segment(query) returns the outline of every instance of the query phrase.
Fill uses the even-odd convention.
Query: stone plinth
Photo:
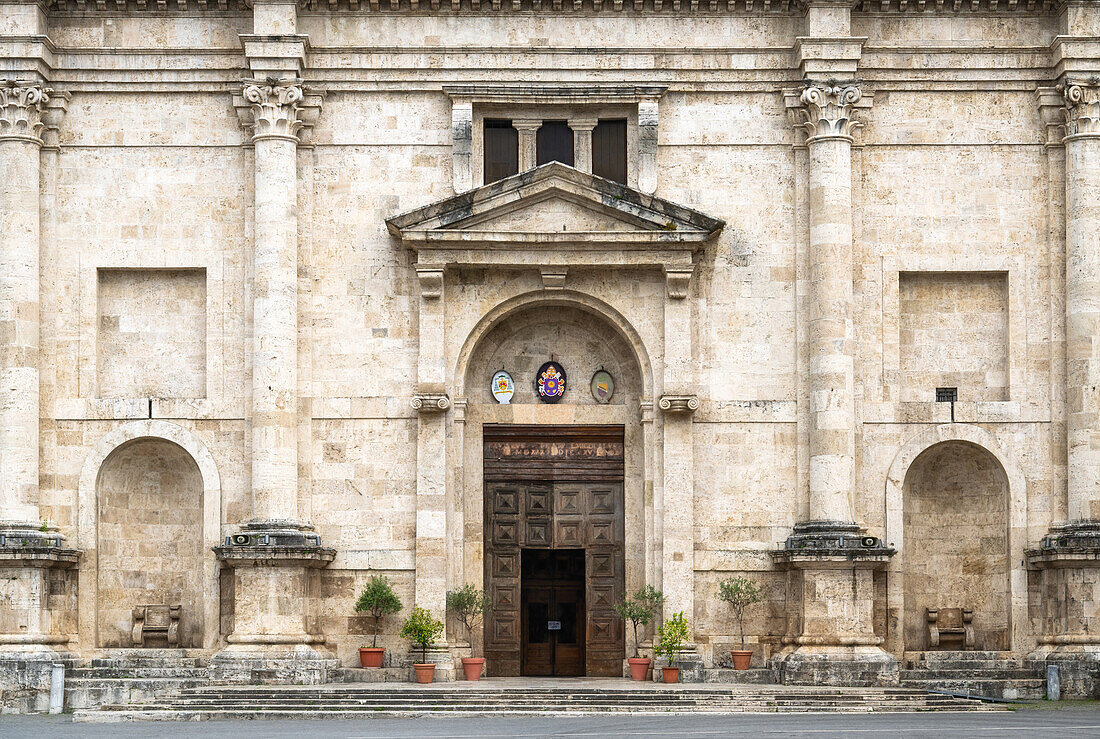
[[[783,642],[790,650],[776,659],[782,683],[790,684],[852,685],[856,686],[895,685],[899,681],[897,660],[881,648],[884,639],[873,632],[874,591],[873,572],[886,564],[894,550],[883,545],[877,537],[866,536],[855,523],[820,521],[798,524],[783,550],[773,553],[777,566],[788,570],[790,595],[796,599],[797,614],[788,613],[788,635]]]
[[[317,572],[335,558],[335,549],[320,547],[320,537],[304,526],[275,521],[249,523],[236,535],[227,538],[227,544],[213,548],[223,565],[232,568],[233,632],[226,637],[228,646],[213,659],[210,667],[212,679],[226,682],[316,684],[326,681],[327,670],[339,665],[332,655],[319,649],[326,639],[317,633],[312,595],[318,591]]]
[[[1073,698],[1093,698],[1100,694],[1100,521],[1085,520],[1073,522],[1052,528],[1038,548],[1027,550],[1028,567],[1041,573],[1042,632],[1039,638],[1040,647],[1030,656],[1059,667],[1063,694]]]

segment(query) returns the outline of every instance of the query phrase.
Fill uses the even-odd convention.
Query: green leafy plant
[[[362,591],[355,605],[356,612],[366,612],[373,618],[373,633],[372,648],[377,648],[377,638],[381,619],[387,615],[398,613],[402,607],[402,603],[394,591],[388,578],[381,576],[372,576],[366,587]]]
[[[459,618],[466,630],[467,636],[473,649],[473,630],[480,618],[491,609],[491,601],[483,590],[477,589],[471,584],[467,584],[456,591],[449,591],[446,595],[446,609]]]
[[[662,623],[658,630],[658,640],[654,647],[655,654],[665,658],[670,667],[681,652],[684,644],[689,640],[690,636],[688,623],[682,611],[673,615]]]
[[[635,652],[634,657],[639,658],[639,645],[638,627],[647,625],[655,618],[660,607],[665,601],[665,595],[650,584],[641,588],[628,597],[624,596],[622,600],[614,606],[614,610],[625,620],[631,621],[633,627]]]
[[[40,532],[49,533],[48,520],[43,520],[39,529]]]
[[[741,650],[745,649],[743,622],[746,608],[764,599],[760,586],[752,579],[740,576],[720,580],[718,598],[730,606],[738,622]]]
[[[420,607],[414,607],[412,613],[405,622],[400,633],[400,637],[420,647],[422,657],[421,663],[425,662],[427,649],[435,643],[435,639],[444,633],[444,625],[441,621],[434,619],[428,610]]]

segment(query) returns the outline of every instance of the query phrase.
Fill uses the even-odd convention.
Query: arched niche
[[[211,550],[220,540],[221,493],[219,472],[210,451],[192,432],[174,423],[158,420],[143,420],[125,424],[102,436],[84,461],[78,485],[77,543],[86,552],[79,576],[80,606],[80,639],[87,645],[106,648],[131,645],[129,627],[132,606],[147,603],[181,604],[184,608],[179,646],[213,648],[218,644],[218,564]]]
[[[978,649],[1020,649],[1026,625],[1026,573],[1021,562],[1026,533],[1026,482],[1007,447],[989,431],[969,424],[945,424],[923,431],[902,447],[892,465],[886,481],[887,539],[898,551],[890,565],[889,599],[899,633],[892,636],[891,643],[906,651],[926,649],[925,608],[972,607]]]

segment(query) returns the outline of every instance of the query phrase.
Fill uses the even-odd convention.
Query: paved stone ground
[[[57,739],[123,739],[175,737],[201,737],[205,739],[289,738],[318,737],[408,739],[424,737],[435,739],[464,739],[554,737],[611,739],[621,737],[688,737],[692,739],[727,737],[871,737],[916,737],[941,736],[1057,738],[1100,736],[1100,705],[995,713],[955,713],[844,715],[800,714],[751,714],[732,716],[664,717],[587,717],[552,719],[442,719],[287,722],[269,721],[208,722],[192,724],[73,724],[68,716],[0,716],[0,737],[27,737]]]

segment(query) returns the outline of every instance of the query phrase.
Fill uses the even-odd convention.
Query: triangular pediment
[[[522,245],[529,249],[566,244],[576,248],[610,245],[644,250],[648,245],[662,250],[697,249],[719,232],[725,223],[699,212],[641,192],[621,184],[554,162],[388,219],[387,224],[391,232],[413,249],[452,249],[503,248]]]

